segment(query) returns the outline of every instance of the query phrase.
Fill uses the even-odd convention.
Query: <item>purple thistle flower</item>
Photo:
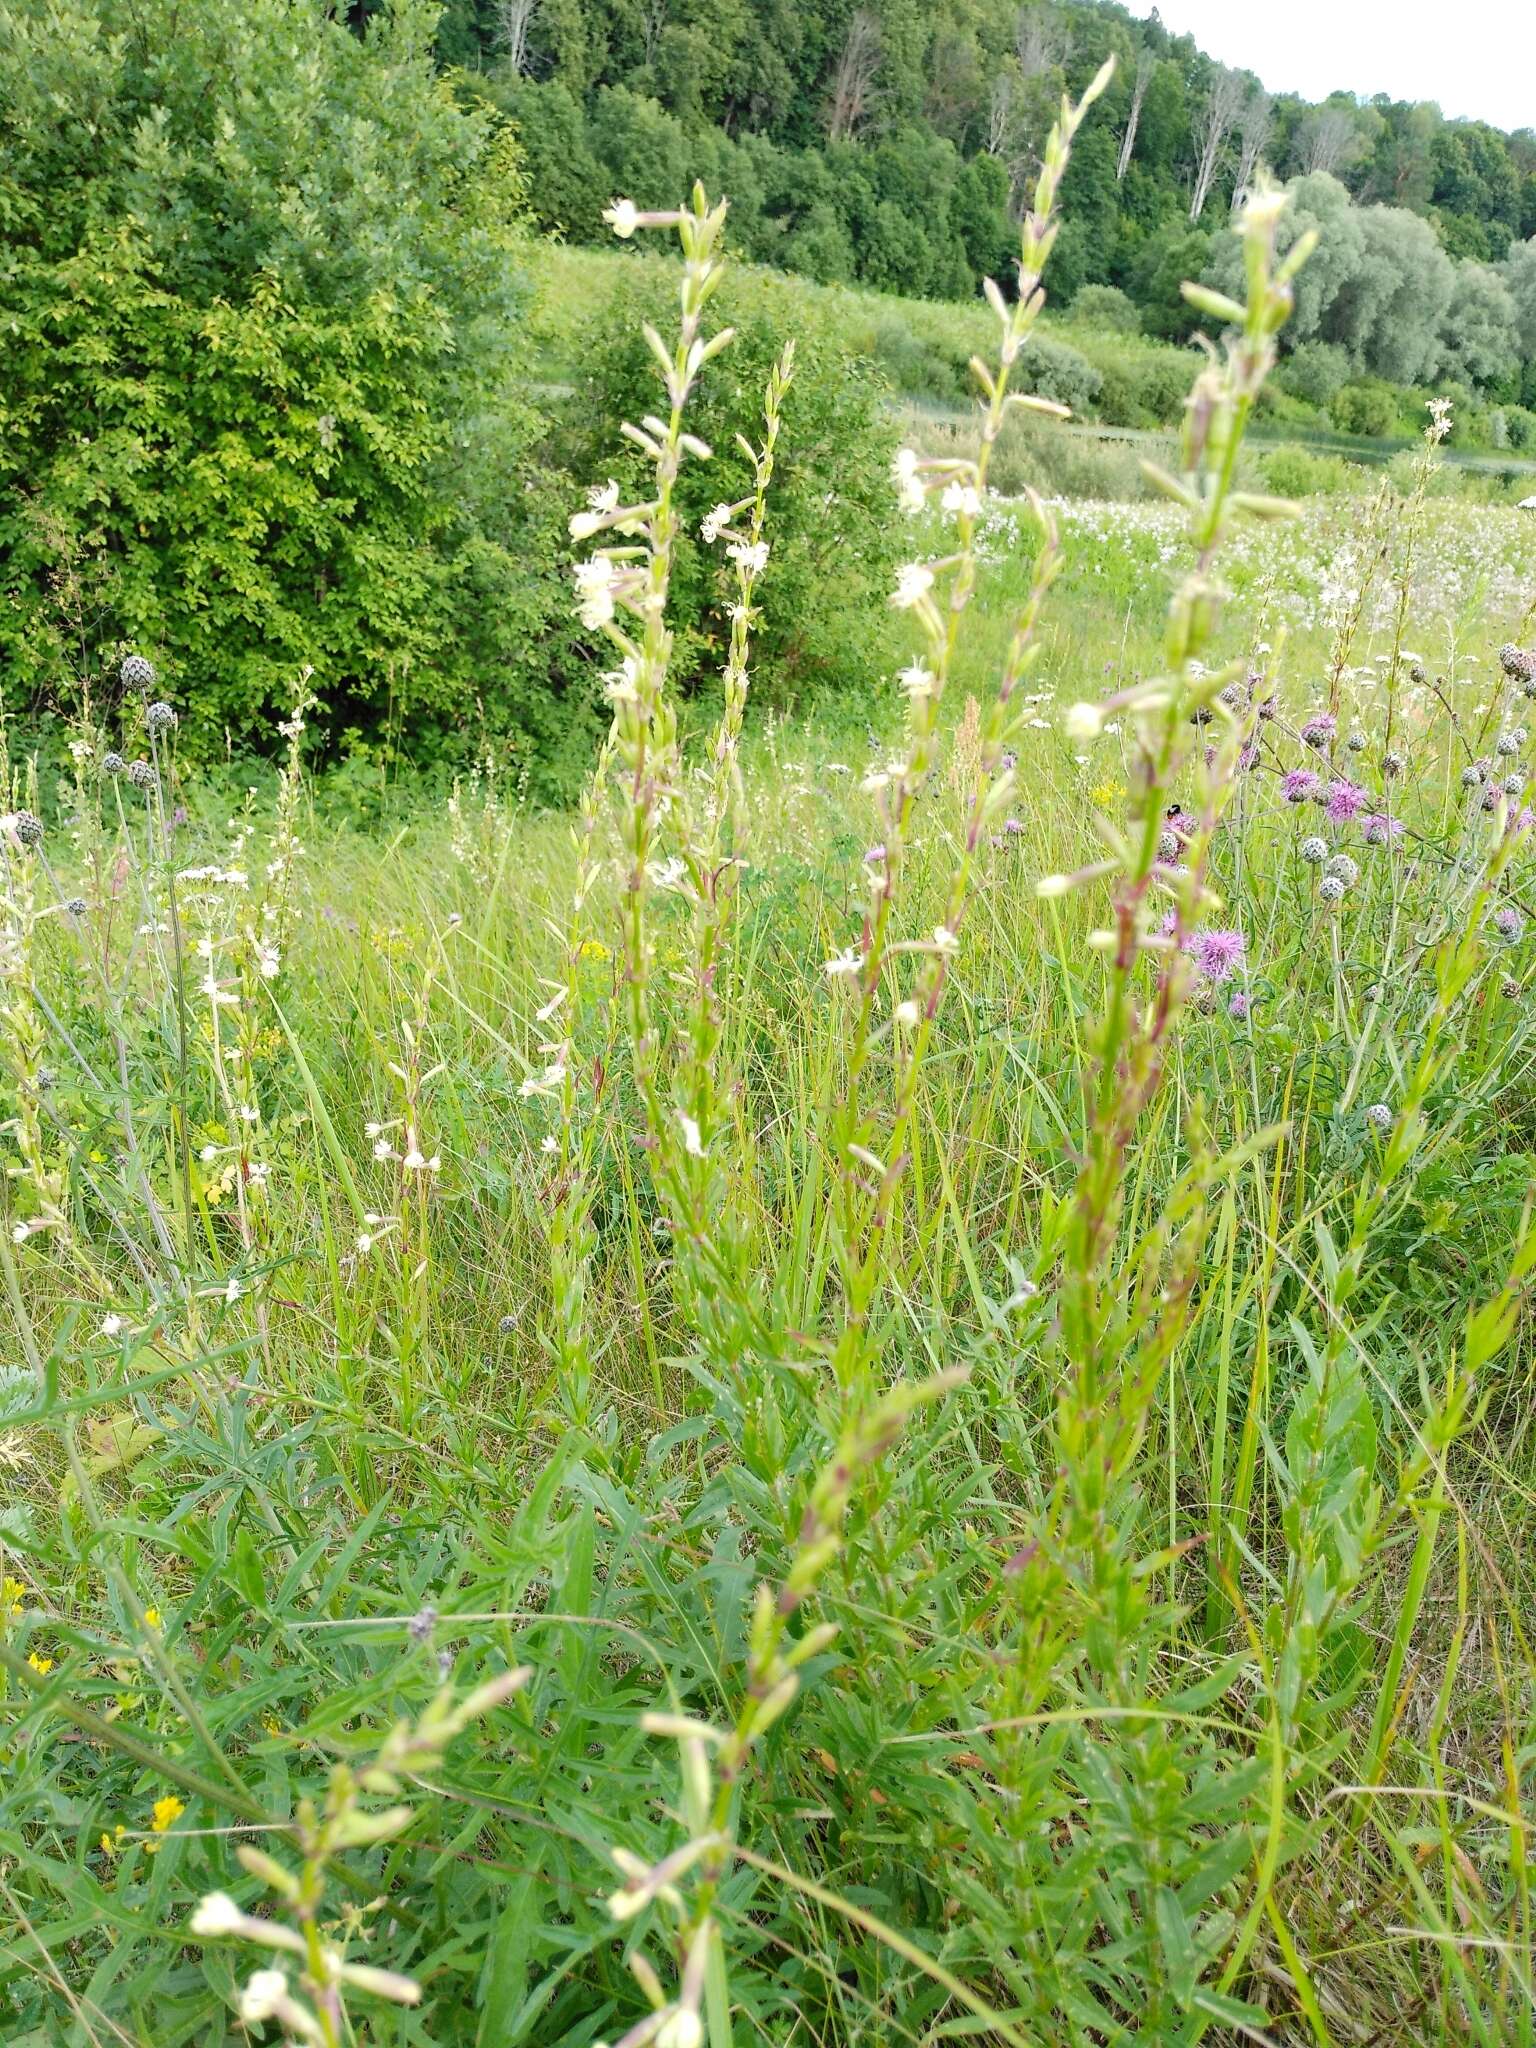
[[[1229,928],[1211,928],[1193,934],[1189,942],[1189,948],[1201,978],[1216,983],[1226,982],[1243,963],[1246,947],[1245,937],[1241,931]]]
[[[1286,802],[1297,805],[1309,800],[1321,786],[1321,778],[1313,771],[1306,769],[1293,769],[1284,776],[1282,786]]]
[[[1361,818],[1362,833],[1367,844],[1375,846],[1385,846],[1400,838],[1404,829],[1402,821],[1379,813],[1370,813]]]
[[[1370,793],[1362,787],[1340,777],[1330,784],[1326,808],[1330,822],[1339,823],[1350,821],[1370,802]]]
[[[1233,994],[1228,1004],[1228,1014],[1235,1020],[1241,1022],[1248,1018],[1250,1010],[1250,1000],[1246,992],[1239,990]]]
[[[1336,734],[1338,721],[1332,714],[1324,713],[1308,719],[1300,729],[1300,738],[1307,746],[1320,750],[1326,747]]]

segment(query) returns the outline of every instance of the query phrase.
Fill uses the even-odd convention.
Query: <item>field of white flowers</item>
[[[1052,143],[983,390],[978,458],[901,459],[910,662],[840,726],[746,725],[755,618],[773,603],[773,459],[795,427],[792,350],[767,389],[754,495],[711,516],[738,593],[716,717],[682,743],[669,679],[668,576],[692,385],[708,364],[720,213],[614,219],[681,238],[679,330],[659,338],[650,499],[576,508],[580,606],[605,655],[614,728],[577,814],[534,815],[490,772],[376,834],[335,821],[302,769],[311,702],[299,681],[276,795],[229,810],[177,762],[177,714],[138,655],[79,721],[63,815],[44,825],[30,764],[13,759],[0,844],[6,1184],[0,1384],[0,1992],[9,2043],[503,2044],[1521,2042],[1532,2041],[1532,1351],[1536,894],[1536,518],[1435,501],[1435,421],[1411,491],[1294,511],[1236,487],[1236,450],[1289,302],[1267,198],[1247,213],[1248,297],[1192,396],[1178,465],[1156,507],[993,499],[985,472],[1051,240],[1075,109]]]

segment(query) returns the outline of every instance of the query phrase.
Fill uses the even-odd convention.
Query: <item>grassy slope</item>
[[[605,1111],[592,1308],[609,1455],[577,1464],[544,1365],[549,1105],[521,1097],[570,878],[568,825],[466,795],[460,809],[375,838],[310,821],[300,916],[271,989],[254,988],[251,1072],[273,1184],[244,1258],[222,1207],[201,1200],[194,1231],[212,1273],[243,1272],[245,1299],[204,1303],[198,1344],[225,1364],[142,1392],[129,1438],[99,1412],[81,1418],[102,1523],[94,1538],[48,1434],[18,1444],[7,1485],[28,1523],[21,1646],[57,1658],[69,1684],[206,1772],[212,1752],[180,1704],[189,1681],[261,1803],[282,1812],[359,1720],[420,1707],[436,1669],[402,1624],[425,1604],[442,1611],[432,1642],[464,1678],[505,1656],[534,1665],[529,1712],[460,1747],[408,1855],[425,1918],[413,1933],[377,1921],[370,1953],[428,1978],[428,2036],[378,2013],[378,2042],[585,2041],[637,2016],[601,1904],[613,1840],[655,1856],[675,1840],[671,1754],[639,1738],[637,1715],[666,1692],[709,1715],[735,1695],[742,1599],[783,1542],[775,1517],[820,1442],[814,1409],[774,1442],[679,1362],[667,1259],[623,1093]],[[1100,978],[1084,942],[1091,906],[1040,907],[1033,877],[1094,855],[1094,813],[1119,814],[1126,767],[1113,731],[1079,759],[1059,735],[1058,702],[1154,664],[1174,543],[1166,515],[1122,506],[1074,520],[1011,827],[985,850],[980,892],[924,1094],[911,1204],[895,1240],[894,1358],[912,1372],[965,1361],[973,1383],[909,1429],[822,1599],[843,1633],[747,1789],[749,1845],[828,1888],[833,1905],[744,1872],[723,1897],[743,2041],[789,2038],[802,2011],[822,2041],[903,2042],[948,2010],[923,1955],[1065,2042],[1050,1975],[1080,1899],[1049,1890],[1081,1827],[1117,1840],[1112,1803],[1029,1826],[1028,1749],[979,1731],[1006,1711],[1000,1569],[1027,1530],[1054,1391],[991,1313],[1073,1171],[1084,1022]],[[1232,563],[1244,610],[1227,651],[1291,633],[1285,718],[1218,862],[1233,917],[1248,929],[1254,1022],[1192,1014],[1132,1173],[1133,1206],[1159,1201],[1198,1096],[1223,1144],[1284,1119],[1290,1135],[1231,1182],[1143,1459],[1145,1539],[1183,1612],[1172,1661],[1181,1684],[1248,1643],[1202,1562],[1240,1471],[1256,1473],[1240,1588],[1256,1611],[1280,1552],[1269,1450],[1304,1368],[1290,1329],[1316,1283],[1320,1226],[1369,1165],[1359,1105],[1398,1090],[1429,991],[1402,908],[1409,864],[1379,857],[1337,921],[1323,911],[1269,766],[1298,756],[1287,729],[1316,698],[1332,584],[1348,591],[1353,519],[1315,507],[1300,533],[1256,531]],[[1380,1560],[1317,1722],[1254,1970],[1242,1983],[1280,2041],[1527,2041],[1530,2024],[1525,1875],[1510,1777],[1533,1729],[1520,1617],[1532,1611],[1530,1365],[1524,1335],[1489,1376],[1490,1409],[1453,1458],[1452,1503],[1405,1668],[1386,1798],[1359,1797],[1373,1694],[1410,1578],[1406,1549]],[[892,727],[891,685],[878,675],[840,734],[761,733],[747,763],[752,863],[727,1021],[747,1166],[738,1187],[750,1240],[813,1327],[828,1275],[802,1192],[831,1168],[816,1105],[827,1078],[828,958],[854,928],[870,817],[857,781]],[[197,1797],[154,1857],[135,1836],[169,1782],[100,1748],[40,1740],[13,1749],[4,1824],[27,1820],[27,1861],[7,1875],[64,1968],[142,2044],[228,2041],[229,1956],[179,1952],[188,1901],[232,1876],[218,1803]],[[1499,1284],[1531,1171],[1532,939],[1507,954],[1520,996],[1483,989],[1420,1176],[1376,1247],[1361,1341],[1385,1436],[1401,1451],[1426,1383],[1442,1380],[1465,1306]],[[1515,517],[1448,508],[1424,551],[1411,634],[1473,737],[1495,692],[1488,649],[1528,604],[1529,530]],[[83,1269],[40,1242],[21,1261],[29,1311],[71,1391],[181,1355],[176,1316],[123,1343],[95,1334],[108,1307],[145,1330],[145,1303],[106,1233]],[[173,1218],[174,1002],[148,984],[128,1027],[154,1174]],[[1398,708],[1415,815],[1454,843],[1460,754],[1426,685]],[[960,690],[988,685],[1027,572],[1022,533],[1000,509]],[[364,1122],[402,1116],[402,1077],[428,1070],[413,1115],[442,1172],[425,1183],[372,1160]],[[1378,760],[1391,606],[1373,603],[1346,697]],[[910,919],[931,923],[960,796],[949,775],[932,790]],[[1246,1680],[1201,1736],[1226,1763],[1268,1754]],[[38,940],[45,985],[86,1031],[93,997],[55,919]],[[234,918],[219,885],[187,885],[182,915],[222,945]],[[164,1615],[155,1645],[99,1574],[104,1553]],[[587,1035],[598,1040],[615,970],[599,947],[586,965]],[[16,1944],[10,1980],[33,2020],[55,2000]],[[917,1963],[845,1917],[843,1899],[918,1941]],[[685,961],[681,912],[660,919],[662,981]],[[212,1096],[193,1136],[221,1149],[237,1134]],[[363,1210],[400,1219],[364,1257],[353,1248]],[[1233,1903],[1242,1911],[1254,1859],[1240,1830]],[[1424,911],[1438,885],[1421,862],[1411,900]]]

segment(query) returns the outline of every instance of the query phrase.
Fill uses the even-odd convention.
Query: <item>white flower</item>
[[[553,1133],[548,1133],[541,1142],[541,1152],[552,1155],[559,1152],[559,1142]]]
[[[216,1891],[205,1896],[194,1911],[189,1925],[194,1934],[205,1937],[218,1937],[235,1934],[243,1927],[245,1916],[234,1900],[227,1893]]]
[[[685,1151],[692,1157],[699,1158],[704,1157],[700,1126],[696,1120],[685,1113],[679,1112],[679,1123],[682,1131]]]
[[[704,2038],[704,2029],[698,2013],[690,2008],[678,2007],[665,2019],[655,2035],[655,2048],[700,2048]]]
[[[619,505],[620,487],[617,481],[611,478],[601,486],[593,486],[588,492],[588,505],[595,512],[606,514],[615,511]]]
[[[260,1191],[265,1190],[271,1169],[267,1162],[253,1162],[246,1167],[246,1182],[254,1189]]]
[[[358,1235],[356,1239],[356,1249],[359,1255],[366,1256],[371,1250],[375,1241],[372,1235],[366,1232]]]
[[[925,502],[925,493],[919,477],[919,459],[914,449],[903,447],[897,450],[892,463],[892,477],[898,493],[901,509],[912,514],[922,512]]]
[[[12,1243],[18,1246],[26,1242],[30,1234],[30,1226],[25,1222],[21,1222],[13,1226],[11,1233]]]
[[[937,678],[920,660],[901,671],[898,676],[898,682],[901,688],[911,700],[918,701],[928,698],[935,689]]]
[[[119,1336],[126,1326],[126,1319],[115,1313],[109,1313],[104,1318],[100,1327],[100,1333],[104,1338],[113,1339]]]
[[[202,1163],[210,1163],[218,1157],[219,1149],[216,1145],[209,1143],[201,1147],[199,1153],[199,1158]]]
[[[640,224],[641,216],[633,201],[627,198],[615,198],[603,212],[601,217],[619,239],[628,239],[632,237]]]
[[[907,1029],[915,1027],[921,1018],[921,1007],[915,999],[907,998],[897,1005],[894,1014],[894,1019],[898,1026]]]
[[[268,980],[274,979],[279,971],[280,961],[279,949],[269,944],[260,946],[257,953],[257,963],[261,977]]]
[[[767,565],[769,553],[768,543],[764,541],[753,543],[739,541],[728,544],[727,553],[748,575],[760,575]]]
[[[224,1297],[226,1304],[232,1305],[240,1299],[242,1291],[238,1277],[232,1275],[229,1279],[224,1290]]]
[[[863,966],[863,955],[854,948],[848,948],[832,957],[824,963],[824,971],[828,977],[834,979],[858,976]]]
[[[934,585],[934,573],[927,565],[914,563],[905,565],[899,570],[896,590],[890,602],[899,609],[911,609],[927,598]]]
[[[700,535],[704,542],[711,544],[717,540],[720,534],[729,524],[733,509],[729,504],[722,503],[716,505],[703,519],[700,526]]]
[[[615,615],[614,592],[614,564],[609,556],[599,553],[588,560],[577,564],[575,570],[579,614],[582,622],[589,630],[597,630],[611,621]]]
[[[287,1979],[284,1971],[277,1969],[265,1969],[253,1973],[241,1993],[238,2005],[239,2017],[246,2026],[257,2025],[275,2016],[281,2006],[287,2003]]]
[[[1065,715],[1064,726],[1068,738],[1081,743],[1092,741],[1098,737],[1103,727],[1102,713],[1097,705],[1087,702],[1078,702],[1071,705]]]
[[[374,1160],[383,1163],[395,1157],[394,1148],[388,1139],[382,1136],[374,1142],[372,1149],[372,1156]]]
[[[932,941],[935,950],[944,955],[949,955],[957,951],[959,943],[957,934],[943,925],[935,926]]]
[[[944,511],[958,515],[963,514],[972,518],[979,516],[982,506],[980,494],[973,485],[956,480],[950,483],[943,493],[941,502]]]

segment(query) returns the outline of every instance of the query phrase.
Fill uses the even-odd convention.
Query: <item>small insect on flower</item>
[[[1379,1102],[1369,1105],[1363,1112],[1365,1122],[1374,1131],[1384,1134],[1391,1131],[1394,1121],[1394,1113],[1388,1104]]]
[[[156,669],[147,659],[137,654],[129,654],[120,665],[120,680],[125,688],[140,692],[146,692],[156,681]]]
[[[1313,835],[1301,840],[1298,850],[1301,859],[1310,864],[1321,864],[1327,859],[1328,853],[1327,842],[1319,836]]]

